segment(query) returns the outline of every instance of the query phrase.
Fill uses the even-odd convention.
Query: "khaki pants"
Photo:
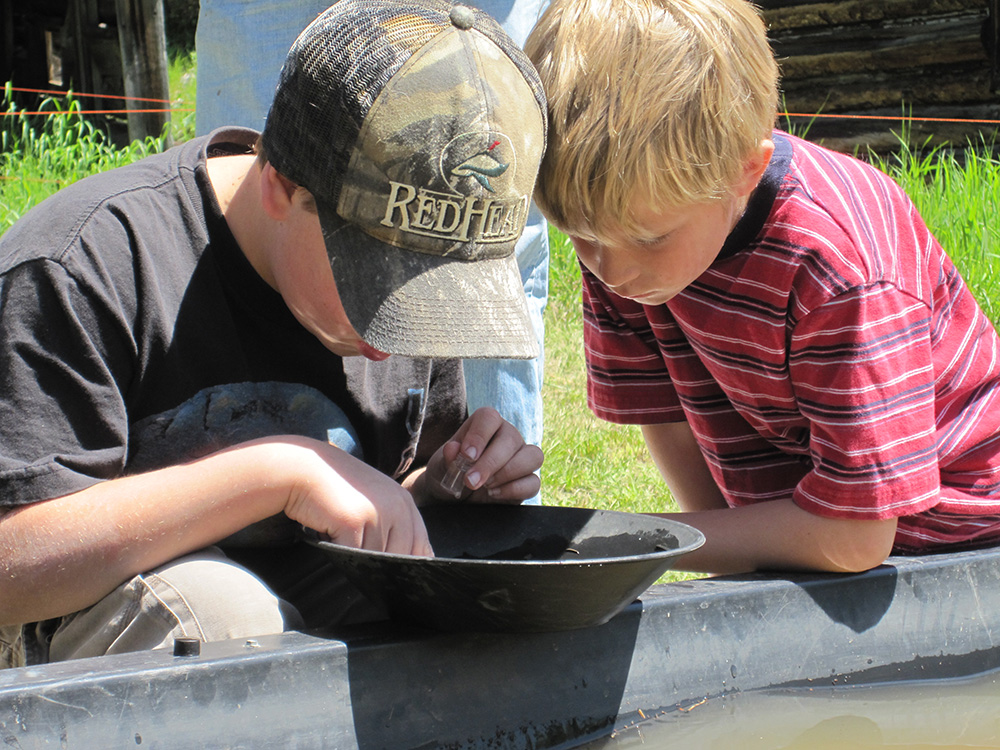
[[[26,662],[26,656],[22,625],[9,625],[0,627],[0,668],[17,667],[24,666]]]
[[[239,558],[260,562],[259,576],[213,546],[128,580],[88,609],[60,618],[22,627],[0,628],[0,668],[161,648],[171,648],[176,637],[189,636],[205,642],[253,637],[303,629],[324,632],[341,625],[385,618],[384,612],[368,602],[327,563],[320,552],[304,544],[265,550],[237,551]],[[273,592],[272,585],[292,600]]]
[[[253,574],[230,561],[215,547],[183,557],[148,573],[135,576],[88,609],[35,627],[35,636],[40,652],[37,657],[47,662],[167,647],[171,647],[175,637],[190,636],[206,642],[283,632],[286,628],[300,625],[296,610],[276,596]]]

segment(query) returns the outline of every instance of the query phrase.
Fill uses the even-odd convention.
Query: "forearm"
[[[189,463],[144,474],[102,482],[78,493],[11,510],[0,519],[0,623],[28,622],[66,614],[89,606],[129,578],[189,552],[210,545],[256,521],[282,511],[288,495],[288,484],[281,476],[281,446],[250,444]]]
[[[678,568],[685,570],[718,574],[741,573],[762,570],[840,572],[858,572],[880,565],[891,552],[896,526],[896,519],[876,521],[836,519],[818,516],[801,509],[792,500],[776,500],[744,507],[662,515],[694,526],[706,535],[706,542],[703,547],[680,558]]]

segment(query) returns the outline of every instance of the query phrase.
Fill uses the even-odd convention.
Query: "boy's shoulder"
[[[909,196],[891,177],[865,161],[785,133],[775,132],[775,155],[764,181],[770,180],[769,188],[773,197],[771,223],[785,227],[794,227],[836,240],[840,234],[872,251],[880,251],[880,239],[886,226],[908,224],[919,220]]]
[[[781,164],[780,179],[773,180],[773,197],[755,247],[780,256],[790,265],[808,271],[794,276],[799,284],[816,284],[823,294],[883,282],[906,288],[920,288],[921,265],[918,261],[930,247],[938,255],[942,254],[906,192],[887,175],[864,161],[784,133],[775,133],[776,159]]]
[[[792,186],[799,186],[819,201],[835,200],[840,205],[846,196],[857,195],[881,203],[907,199],[905,193],[889,176],[872,165],[856,157],[781,131],[774,131],[775,159],[783,165],[783,173]]]
[[[200,203],[197,181],[193,176],[205,147],[197,139],[131,163],[89,176],[65,187],[34,206],[0,237],[0,274],[19,264],[34,261],[70,262],[74,247],[100,244],[100,253],[113,254],[117,241],[129,244],[135,240],[134,231],[139,227],[171,219],[171,215],[183,212],[183,205],[190,205],[194,199]]]

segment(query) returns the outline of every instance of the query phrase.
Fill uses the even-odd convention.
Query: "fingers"
[[[507,483],[499,484],[491,484],[472,493],[468,498],[467,502],[481,502],[515,504],[519,504],[528,498],[536,496],[540,490],[541,482],[537,474],[532,473]]]
[[[521,440],[521,444],[512,450],[502,446],[491,446],[479,461],[475,462],[466,476],[466,485],[472,490],[498,488],[517,479],[526,477],[539,469],[542,461],[542,453],[539,447],[525,444]]]
[[[465,422],[453,438],[460,443],[462,454],[473,460],[477,460],[495,439],[499,432],[511,430],[516,434],[516,439],[523,443],[523,439],[514,427],[504,420],[496,409],[489,407],[483,407],[475,411]]]
[[[414,503],[407,499],[397,504],[382,504],[378,506],[362,498],[351,512],[341,509],[326,532],[331,541],[337,544],[373,551],[407,555],[434,556],[423,520]]]
[[[406,507],[409,512],[409,516],[405,523],[392,526],[388,529],[388,533],[384,546],[384,551],[395,554],[413,555],[431,557],[433,552],[422,517],[414,502],[409,502]]]
[[[476,494],[478,500],[518,502],[537,494],[541,482],[535,474],[542,465],[543,453],[539,447],[526,444],[518,430],[504,419],[493,408],[483,408],[476,411],[466,422],[453,439],[441,452],[450,472],[443,477],[442,486],[446,493],[457,494],[454,490],[457,483]],[[456,468],[464,471],[464,479],[455,473]],[[469,460],[463,464],[462,457]]]

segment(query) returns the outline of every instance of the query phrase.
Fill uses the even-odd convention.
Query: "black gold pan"
[[[449,504],[422,508],[422,515],[436,556],[432,558],[366,551],[311,539],[364,595],[385,607],[392,617],[440,630],[510,632],[567,630],[603,624],[623,609],[685,554],[703,545],[705,536],[688,525],[646,515],[579,508],[469,504]]]

